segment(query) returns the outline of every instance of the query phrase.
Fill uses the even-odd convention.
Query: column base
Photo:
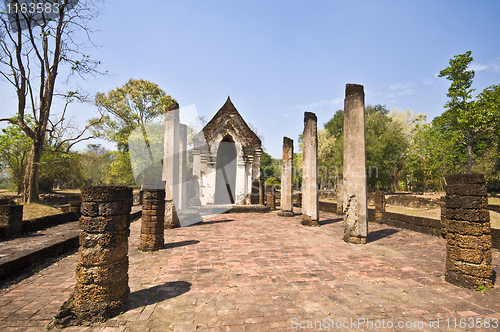
[[[306,215],[302,215],[302,219],[301,224],[305,226],[320,226],[319,221],[320,220],[312,220],[311,216]]]
[[[344,234],[343,239],[344,242],[354,244],[366,244],[367,242],[367,238],[365,237],[359,237],[351,236],[348,234]]]
[[[291,211],[280,211],[279,213],[278,211],[278,216],[285,217],[293,217],[296,215]]]

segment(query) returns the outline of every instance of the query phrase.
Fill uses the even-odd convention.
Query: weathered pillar
[[[17,205],[13,204],[0,205],[0,226],[3,226],[7,228],[7,234],[9,235],[19,233],[22,231],[23,205]],[[7,203],[11,203],[9,200]]]
[[[352,84],[347,84],[344,108],[344,144],[343,167],[344,198],[343,202],[344,216],[344,241],[348,243],[362,244],[366,243],[368,231],[367,205],[366,186],[366,164],[365,141],[364,91],[362,85]]]
[[[179,196],[178,203],[176,207],[178,211],[186,210],[187,200],[187,188],[186,184],[187,166],[187,125],[179,124],[179,186]]]
[[[317,118],[315,114],[310,112],[304,112],[304,119],[303,146],[303,172],[302,195],[302,224],[310,226],[319,226],[318,184],[317,186],[318,176],[317,149],[318,142],[317,137]]]
[[[179,106],[177,102],[166,108],[165,115],[164,158],[163,166],[164,170],[164,175],[163,179],[166,183],[165,193],[165,228],[175,228],[180,226],[179,220],[174,203],[179,201],[179,147]]]
[[[383,191],[376,191],[375,194],[374,198],[375,210],[375,222],[379,223],[379,224],[383,223],[383,218],[385,210],[386,201],[385,200],[385,192]]]
[[[266,204],[270,209],[271,210],[275,210],[276,208],[275,200],[274,189],[273,185],[266,185]]]
[[[343,199],[344,201],[343,192],[343,186],[344,188],[343,181],[343,174],[339,174],[337,178],[336,196],[337,198],[337,214],[338,214],[342,215],[344,211],[343,210]]]
[[[488,203],[486,186],[483,174],[461,174],[446,176],[446,196],[445,200],[448,231],[446,235],[447,245],[447,254],[445,280],[458,286],[474,289],[481,287],[493,287],[493,279],[492,256],[491,250],[492,244],[490,230],[490,215],[487,209]]]
[[[64,303],[56,317],[55,326],[60,327],[71,325],[78,325],[84,322],[96,323],[105,321],[119,314],[125,309],[125,303],[129,293],[128,278],[128,243],[130,216],[130,212],[133,200],[132,188],[121,186],[86,186],[81,189],[82,201],[80,223],[81,232],[79,239],[80,244],[78,264],[76,270],[76,283],[74,291],[69,300]]]
[[[259,191],[259,203],[260,205],[264,205],[264,193],[263,186],[260,180],[260,178],[258,179]]]
[[[165,190],[155,189],[145,189],[143,195],[141,232],[139,250],[144,251],[155,251],[164,248],[164,226],[165,204]]]
[[[293,208],[293,140],[287,137],[284,137],[283,142],[282,172],[281,175],[281,197],[280,204],[281,210],[278,214],[279,216],[290,217],[294,217]]]

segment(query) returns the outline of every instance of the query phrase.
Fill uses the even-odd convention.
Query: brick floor
[[[128,310],[121,315],[99,326],[67,328],[63,331],[268,331],[375,330],[372,326],[353,324],[362,318],[374,324],[386,324],[380,331],[407,330],[442,331],[459,330],[460,319],[467,320],[481,318],[500,319],[500,293],[498,287],[486,292],[480,292],[459,288],[444,282],[445,260],[445,240],[439,238],[376,224],[370,224],[369,244],[363,245],[346,244],[342,240],[343,224],[338,215],[321,212],[322,227],[305,227],[300,224],[301,216],[282,218],[273,212],[269,214],[229,214],[217,216],[204,224],[165,231],[166,249],[149,253],[139,252],[140,221],[131,223],[129,283],[131,290]],[[76,258],[73,254],[9,288],[0,291],[0,331],[42,331],[60,306],[69,296],[74,286]],[[409,324],[419,320],[424,324],[416,328],[397,328],[398,322]],[[493,249],[493,263],[495,270],[499,271],[500,257],[499,250]],[[440,319],[440,327],[431,329],[428,322]],[[328,328],[337,324],[344,324],[343,328]],[[457,323],[457,329],[453,328],[454,319]],[[295,328],[301,323],[305,328]],[[394,328],[386,328],[392,322]],[[491,326],[487,331],[496,330]]]

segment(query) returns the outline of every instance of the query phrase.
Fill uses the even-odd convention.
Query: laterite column
[[[346,85],[344,108],[344,137],[343,170],[343,199],[344,221],[344,233],[343,240],[348,243],[361,244],[365,244],[367,239],[368,229],[366,183],[366,162],[365,139],[365,121],[364,90],[363,85],[351,84]]]
[[[304,119],[303,146],[303,163],[302,202],[302,225],[313,226],[319,226],[319,213],[318,190],[318,172],[317,149],[318,145],[317,130],[317,118],[315,114],[310,112],[304,112]]]
[[[155,189],[145,189],[143,194],[142,215],[142,220],[140,242],[139,249],[142,251],[153,251],[161,249],[164,247],[164,226],[165,204],[165,190]]]
[[[82,215],[79,221],[81,231],[79,239],[80,244],[78,264],[76,270],[76,283],[74,291],[69,300],[64,303],[54,322],[55,327],[61,327],[69,325],[77,325],[87,322],[93,323],[101,322],[120,314],[125,308],[125,303],[129,293],[128,278],[128,242],[130,218],[130,212],[133,200],[132,188],[121,186],[88,186],[81,189],[82,200],[81,211]]]
[[[446,176],[446,196],[445,200],[446,208],[447,232],[446,236],[447,244],[447,252],[445,280],[455,285],[472,289],[476,289],[481,286],[486,287],[493,287],[492,254],[491,250],[492,244],[490,230],[490,215],[487,209],[488,204],[485,180],[483,174],[460,174]]]
[[[385,204],[386,206],[384,191],[376,191],[375,194],[374,198],[375,212],[375,222],[380,223],[378,224],[383,223],[383,217],[385,210]]]
[[[281,195],[280,204],[281,210],[278,214],[279,216],[290,217],[294,217],[293,208],[293,140],[287,137],[284,137],[283,142],[282,174],[281,175]]]
[[[274,193],[274,189],[272,185],[266,185],[266,204],[270,209],[271,210],[275,210],[276,208],[275,197]]]

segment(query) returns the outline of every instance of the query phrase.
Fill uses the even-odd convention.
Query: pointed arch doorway
[[[236,180],[237,156],[236,146],[232,138],[229,134],[220,142],[217,153],[216,168],[216,188],[214,200],[214,204],[234,204],[235,200]]]

